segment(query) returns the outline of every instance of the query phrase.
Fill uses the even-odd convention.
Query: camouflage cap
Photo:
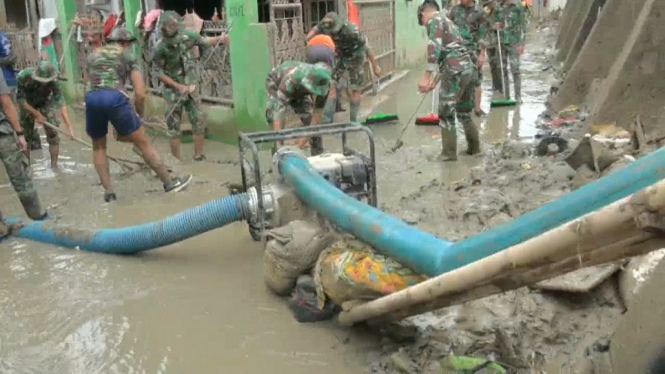
[[[47,83],[55,81],[58,75],[58,73],[55,68],[50,62],[46,61],[41,61],[36,68],[35,67],[31,74],[31,78],[36,81],[42,83]]]
[[[182,21],[182,19],[178,13],[174,11],[167,11],[162,14],[160,21],[160,28],[161,36],[168,39],[176,37],[180,33],[184,30],[184,24]]]
[[[344,25],[344,22],[336,12],[328,12],[323,18],[320,22],[323,28],[332,32],[339,32]]]
[[[132,42],[136,41],[136,39],[129,30],[123,27],[119,27],[115,28],[107,39],[108,41],[125,42]]]
[[[318,63],[313,65],[309,65],[304,72],[304,76],[301,82],[304,87],[312,94],[316,96],[324,96],[329,90],[331,85],[332,75],[332,70],[326,63]]]

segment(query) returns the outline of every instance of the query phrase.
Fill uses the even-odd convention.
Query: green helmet
[[[55,81],[57,79],[58,73],[55,68],[50,62],[46,61],[41,61],[36,68],[34,68],[31,74],[31,78],[36,81],[42,83],[47,83]]]
[[[312,95],[319,96],[325,95],[330,89],[332,77],[332,70],[324,63],[318,63],[313,65],[309,65],[303,72],[304,75],[301,81],[302,86],[309,91]]]
[[[336,12],[329,12],[321,19],[320,24],[325,30],[320,31],[328,31],[334,33],[338,32],[341,30],[345,23]]]
[[[123,27],[117,27],[112,31],[110,35],[107,39],[108,41],[123,42],[132,42],[136,41],[136,39],[129,30]]]
[[[181,33],[184,29],[184,24],[179,14],[174,11],[167,11],[162,14],[160,21],[160,32],[162,37],[168,39],[174,38]]]

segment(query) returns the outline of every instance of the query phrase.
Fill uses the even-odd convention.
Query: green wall
[[[235,115],[235,124],[238,131],[249,132],[266,129],[265,110],[266,95],[265,90],[265,80],[270,68],[270,52],[268,40],[268,25],[258,23],[258,17],[257,0],[227,0],[225,5],[228,21],[232,26],[230,37],[230,58],[232,74],[233,96]]]
[[[66,80],[61,84],[67,101],[71,102],[77,99],[75,80],[75,74],[78,68],[76,57],[77,52],[76,45],[74,38],[68,41],[67,38],[69,34],[70,24],[76,14],[76,2],[69,0],[57,0],[57,5],[59,25],[60,34],[62,35],[63,51],[63,62],[65,69],[65,76]]]
[[[418,25],[416,13],[420,2],[419,0],[408,1],[402,0],[395,0],[395,23],[396,65],[401,68],[417,64],[423,63],[426,57],[427,39],[424,27]]]

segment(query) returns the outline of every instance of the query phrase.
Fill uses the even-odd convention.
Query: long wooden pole
[[[630,231],[629,226],[642,212],[657,212],[665,208],[665,182],[662,181],[597,211],[588,214],[536,237],[481,260],[395,293],[367,303],[352,306],[340,314],[339,322],[344,325],[349,325],[411,308],[421,304],[429,303],[426,308],[416,309],[416,313],[447,305],[450,298],[459,298],[468,301],[488,294],[488,289],[482,292],[469,292],[480,286],[493,287],[493,294],[523,286],[528,281],[538,281],[545,276],[552,277],[566,271],[574,270],[569,259],[565,259],[566,265],[555,265],[563,260],[557,258],[557,253],[575,251],[585,241],[602,238],[613,233],[619,228],[628,228],[626,232],[627,239],[640,234],[639,230]],[[600,256],[597,251],[587,255],[597,259],[586,264],[596,264],[598,259],[614,261],[616,259],[656,248],[650,245],[642,249],[638,247],[624,245],[620,247],[602,248],[606,253]],[[504,274],[518,270],[528,271],[552,265],[554,267],[538,276],[538,272],[524,277],[524,282],[517,282],[511,286],[507,280],[503,287],[497,286],[498,282],[490,283],[494,279],[501,278]],[[653,238],[638,236],[634,244],[648,241]],[[587,252],[591,252],[592,245],[587,248]],[[402,313],[402,316],[415,313]],[[463,295],[469,293],[472,297]]]
[[[111,156],[109,155],[105,155],[108,159],[116,163],[123,168],[133,169],[126,164],[132,164],[137,165],[142,167],[145,166],[145,163],[139,162]],[[47,122],[42,122],[43,125],[55,130],[64,135],[69,136],[65,131],[56,126],[52,124]],[[79,138],[75,137],[74,136],[73,140],[87,147],[92,148],[91,144]]]

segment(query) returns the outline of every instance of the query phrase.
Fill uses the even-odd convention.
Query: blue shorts
[[[108,133],[108,123],[110,122],[117,132],[119,136],[126,136],[131,134],[140,128],[141,124],[140,119],[129,102],[129,98],[119,90],[109,89],[89,91],[85,96],[86,132],[94,141],[105,137]]]

